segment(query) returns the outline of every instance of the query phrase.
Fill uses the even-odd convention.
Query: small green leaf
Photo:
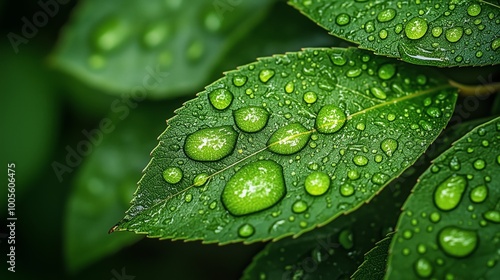
[[[68,269],[72,271],[76,271],[140,239],[135,234],[126,234],[118,236],[109,236],[106,232],[109,228],[109,224],[114,222],[128,207],[129,198],[133,193],[136,187],[136,174],[141,171],[148,158],[143,156],[154,146],[154,135],[160,131],[164,123],[159,119],[164,113],[164,106],[147,106],[142,104],[137,109],[130,113],[126,119],[120,121],[121,116],[117,118],[111,117],[104,118],[101,122],[101,126],[88,131],[89,139],[82,139],[80,143],[87,141],[92,148],[92,153],[86,158],[75,177],[74,188],[68,200],[66,215],[65,234],[65,252]]]
[[[499,31],[500,15],[500,1],[477,1],[473,0],[444,2],[434,1],[364,1],[322,0],[315,1],[303,0],[290,0],[289,2],[307,16],[322,26],[336,36],[358,44],[363,48],[375,51],[375,53],[399,58],[411,63],[423,65],[446,66],[467,66],[490,65],[500,63],[500,35]]]
[[[114,229],[129,230],[155,237],[225,243],[239,241],[252,242],[260,240],[278,239],[288,235],[298,235],[330,221],[343,213],[351,211],[370,199],[394,178],[398,176],[420,156],[445,126],[453,110],[456,99],[456,90],[450,87],[445,79],[430,69],[417,67],[355,49],[307,49],[301,52],[266,58],[227,73],[225,77],[212,84],[194,100],[187,102],[168,123],[167,129],[159,138],[160,144],[152,153],[152,160],[146,169],[127,215]],[[234,114],[241,108],[260,108],[268,112],[248,110],[246,117],[250,122],[260,118],[268,118],[263,128],[255,133],[239,126]],[[231,106],[223,110],[217,109],[210,98],[210,93],[224,88],[234,96]],[[168,183],[162,175],[165,170],[177,166],[183,173],[182,180],[175,184]],[[305,183],[312,172],[321,172],[331,179],[329,185],[320,180]],[[317,97],[316,101],[304,100],[304,95],[313,91]],[[251,205],[234,203],[243,199],[260,202]],[[374,87],[385,94],[383,99],[373,95]],[[239,234],[241,228],[253,230],[244,230],[245,234]],[[391,138],[387,145],[381,145]]]
[[[402,279],[412,273],[413,277],[444,279],[458,277],[466,279],[473,278],[493,279],[500,273],[498,248],[500,248],[500,148],[500,118],[497,118],[472,130],[436,159],[432,165],[420,178],[412,194],[405,203],[404,211],[399,220],[396,233],[391,244],[387,279]]]
[[[189,91],[201,88],[209,76],[210,72],[231,46],[257,22],[266,12],[272,1],[197,1],[193,2],[156,0],[150,1],[105,1],[87,0],[79,4],[71,21],[65,29],[58,46],[53,56],[53,61],[57,67],[95,86],[120,96],[124,93],[139,100],[144,99],[146,92],[150,98],[172,97]]]
[[[374,248],[367,253],[366,253],[364,262],[361,265],[356,272],[352,275],[351,279],[372,280],[379,279],[383,279],[385,274],[388,254],[390,244],[394,233],[390,233],[387,237],[378,242]]]

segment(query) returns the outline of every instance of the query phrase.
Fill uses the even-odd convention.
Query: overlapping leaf
[[[404,211],[397,226],[397,232],[391,244],[387,279],[398,279],[407,277],[410,271],[415,277],[441,279],[459,277],[464,279],[475,278],[493,279],[500,274],[498,263],[500,256],[498,252],[500,246],[500,188],[499,184],[500,180],[500,119],[497,118],[472,130],[436,159],[432,166],[423,174],[404,207]]]
[[[253,242],[259,240],[277,239],[292,234],[296,235],[328,222],[343,213],[351,211],[370,199],[392,179],[398,176],[417,159],[445,126],[453,110],[457,91],[448,85],[447,81],[431,70],[401,63],[392,59],[376,57],[367,52],[354,49],[307,49],[301,52],[266,58],[228,73],[225,77],[212,84],[194,100],[186,103],[168,123],[167,129],[159,138],[160,144],[154,151],[127,215],[113,230],[129,230],[155,237],[225,243],[238,241]]]
[[[67,26],[53,58],[55,65],[92,85],[119,95],[126,94],[142,99],[146,90],[151,98],[173,97],[187,91],[201,88],[215,65],[228,49],[232,45],[265,14],[272,1],[185,1],[173,0],[165,1],[159,0],[147,1],[104,1],[86,0],[78,6],[72,22]]]
[[[401,58],[405,61],[416,64],[441,66],[448,67],[453,66],[490,65],[500,63],[500,1],[467,0],[463,1],[379,1],[367,0],[363,1],[345,0],[290,0],[290,3],[314,21],[318,23],[334,35],[359,44],[363,48],[373,50],[378,54]]]
[[[387,261],[389,247],[392,239],[392,233],[385,238],[377,243],[376,246],[365,255],[365,260],[356,272],[350,279],[372,280],[384,278]]]

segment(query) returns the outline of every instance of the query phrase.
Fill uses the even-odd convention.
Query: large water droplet
[[[331,181],[329,176],[327,174],[317,171],[319,172],[313,172],[308,175],[305,180],[305,189],[307,193],[313,196],[318,196],[322,195],[326,193],[330,186]]]
[[[453,43],[458,41],[462,38],[464,31],[462,27],[454,27],[447,30],[446,29],[445,36],[448,41]]]
[[[473,3],[475,4],[471,4],[467,9],[467,11],[469,15],[474,17],[479,15],[481,12],[481,6],[479,4]]]
[[[377,16],[377,20],[382,23],[383,22],[387,22],[393,20],[396,15],[396,10],[392,9],[391,7],[380,12],[379,13]]]
[[[334,105],[327,105],[322,107],[318,113],[315,124],[316,128],[318,132],[327,134],[336,132],[342,128],[346,121],[346,116],[343,110],[338,107]]]
[[[476,170],[483,170],[486,166],[486,162],[483,160],[481,159],[477,159],[479,160],[474,161],[473,166]]]
[[[175,184],[179,182],[182,178],[183,177],[183,173],[181,169],[177,167],[169,167],[165,169],[162,174],[165,181],[171,184]]]
[[[130,34],[128,25],[122,20],[118,18],[110,18],[103,23],[98,26],[94,31],[92,36],[93,40],[92,41],[95,48],[100,51],[110,51],[116,48],[124,42]]]
[[[219,110],[223,110],[229,107],[231,104],[233,100],[233,95],[229,90],[220,88],[222,89],[217,89],[213,91],[208,94],[209,99],[212,106]]]
[[[309,140],[312,131],[307,130],[304,126],[298,123],[293,123],[280,128],[271,136],[267,144],[270,151],[279,154],[288,155],[293,154],[303,149]]]
[[[465,257],[469,255],[476,249],[478,242],[478,237],[476,231],[467,230],[452,226],[448,226],[440,231],[438,238],[438,242],[442,250],[448,255],[455,257]]]
[[[437,207],[442,210],[446,211],[451,210],[458,206],[462,198],[464,192],[467,185],[467,181],[465,177],[458,175],[452,175],[440,184],[436,189],[434,195],[434,201]]]
[[[260,81],[264,83],[268,82],[275,74],[275,71],[270,69],[265,69],[260,71],[259,76]]]
[[[269,113],[264,109],[260,107],[250,106],[248,107],[241,108],[233,112],[235,122],[238,128],[245,132],[251,133],[260,131],[266,126],[269,118]]]
[[[345,13],[340,13],[336,18],[336,22],[339,26],[343,26],[346,25],[350,22],[350,17],[349,15]]]
[[[424,258],[420,258],[415,262],[414,267],[415,271],[418,276],[422,278],[427,278],[431,276],[433,271],[433,269],[432,264],[426,259]]]
[[[385,80],[389,80],[390,79],[394,76],[396,72],[396,68],[395,65],[391,64],[383,64],[378,70],[378,75],[381,79]]]
[[[201,161],[217,161],[231,154],[235,147],[238,135],[238,133],[230,126],[221,126],[223,127],[208,128],[197,131],[187,137],[185,142],[184,149],[187,156],[194,160]]]
[[[398,148],[398,144],[397,140],[391,138],[387,138],[382,141],[380,146],[382,150],[387,156],[391,157],[397,149]]]
[[[426,33],[428,29],[428,25],[426,20],[421,18],[415,17],[411,19],[410,19],[406,25],[405,28],[405,33],[408,38],[414,40],[422,38]]]
[[[228,181],[222,193],[222,201],[224,205],[230,213],[236,216],[246,215],[264,210],[271,207],[280,201],[286,193],[285,182],[283,175],[282,167],[274,161],[268,160],[263,160],[248,164],[236,172]]]
[[[330,57],[334,65],[341,66],[345,65],[347,62],[347,60],[344,55],[343,51],[339,50],[333,50],[333,51]]]
[[[310,91],[305,93],[304,92],[303,99],[307,104],[312,104],[316,102],[317,100],[317,94],[314,92]]]
[[[248,224],[243,224],[243,225],[239,227],[238,231],[238,235],[243,238],[245,238],[249,237],[253,235],[255,231],[255,229],[252,225]]]
[[[483,217],[487,220],[494,223],[500,223],[500,211],[494,210],[489,210],[483,214]]]
[[[488,188],[484,185],[480,185],[471,190],[470,195],[470,200],[473,202],[477,203],[481,203],[487,198],[488,194]]]
[[[357,155],[353,157],[353,161],[356,165],[360,166],[364,166],[368,164],[368,158],[362,155]]]

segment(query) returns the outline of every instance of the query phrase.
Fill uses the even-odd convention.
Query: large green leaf
[[[66,27],[53,57],[55,65],[92,85],[118,95],[127,94],[142,99],[143,91],[147,91],[149,97],[158,98],[175,96],[191,90],[197,90],[203,86],[210,72],[223,56],[226,51],[254,25],[266,13],[267,9],[273,2],[265,0],[251,1],[191,1],[169,0],[138,1],[132,0],[121,1],[115,0],[108,1],[86,0],[79,5],[70,24]]]
[[[106,232],[109,228],[109,224],[115,222],[127,208],[129,200],[136,187],[136,176],[147,162],[145,155],[155,145],[154,136],[162,129],[165,106],[149,106],[143,104],[121,121],[122,115],[118,117],[109,116],[103,119],[99,127],[87,131],[88,139],[82,139],[78,144],[86,142],[90,144],[93,151],[86,157],[75,178],[74,187],[68,200],[65,221],[65,253],[67,266],[70,271],[75,271],[138,240],[139,236],[132,234],[126,234],[119,236],[109,236]]]
[[[421,177],[404,207],[404,211],[398,223],[397,232],[391,244],[387,279],[401,279],[411,273],[416,277],[443,279],[493,279],[500,274],[500,268],[497,264],[500,259],[499,251],[500,245],[500,148],[500,117],[472,130],[436,159],[433,164]]]
[[[392,179],[398,176],[421,155],[446,124],[453,110],[457,92],[444,79],[430,69],[417,67],[355,49],[307,49],[301,52],[266,58],[227,73],[225,77],[212,84],[194,100],[186,103],[168,123],[167,129],[159,138],[160,144],[152,153],[152,160],[147,167],[127,215],[113,230],[130,230],[153,237],[194,240],[225,243],[237,241],[253,242],[259,240],[277,239],[287,235],[297,235],[330,221],[340,214],[351,211],[370,199]]]
[[[490,65],[500,63],[500,1],[464,0],[458,1],[384,1],[366,0],[362,1],[344,0],[290,0],[290,3],[314,21],[318,23],[334,35],[358,44],[363,48],[373,50],[379,54],[400,58],[413,64],[444,66]]]
[[[392,233],[385,238],[377,243],[376,246],[365,255],[365,260],[356,272],[352,275],[351,279],[371,280],[382,279],[384,278],[386,267],[389,247],[392,239]]]

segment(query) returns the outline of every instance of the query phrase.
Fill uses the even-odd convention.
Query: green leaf
[[[89,138],[83,139],[78,143],[92,143],[92,153],[86,157],[75,178],[72,191],[68,200],[65,222],[65,252],[68,269],[72,271],[78,270],[140,239],[133,234],[126,234],[118,236],[110,236],[106,233],[112,223],[116,221],[129,205],[129,199],[136,187],[136,176],[147,162],[145,155],[155,144],[154,135],[161,131],[164,122],[159,119],[164,116],[165,106],[148,106],[142,104],[138,108],[131,112],[125,119],[123,114],[118,117],[107,117],[101,120],[101,125],[88,131]]]
[[[476,128],[455,143],[452,147],[437,158],[429,169],[422,175],[405,205],[397,227],[397,232],[391,244],[387,279],[401,279],[411,273],[416,277],[430,277],[438,279],[458,277],[465,279],[494,279],[500,273],[498,249],[500,245],[500,185],[500,167],[500,118],[495,119]]]
[[[113,230],[129,230],[155,237],[225,243],[239,241],[252,242],[279,238],[290,235],[297,235],[333,220],[337,216],[355,209],[375,195],[392,179],[398,176],[420,156],[445,126],[454,108],[456,93],[438,73],[386,58],[376,57],[367,52],[354,49],[307,49],[301,52],[266,58],[227,73],[225,77],[208,86],[196,99],[186,103],[168,123],[167,129],[159,138],[160,144],[152,153],[152,160],[147,167],[127,215]]]
[[[87,82],[93,86],[101,88],[117,95],[128,94],[142,101],[145,92],[152,98],[162,98],[175,96],[191,90],[196,90],[202,87],[212,69],[224,55],[226,51],[256,23],[266,12],[272,1],[261,0],[257,1],[202,1],[188,2],[175,0],[171,1],[156,0],[152,1],[104,1],[88,0],[79,4],[71,21],[65,29],[52,60],[57,67]]]
[[[402,204],[409,193],[408,182],[415,180],[417,176],[413,175],[404,180],[399,178],[388,186],[368,204],[362,206],[354,212],[340,217],[325,226],[305,234],[295,239],[289,238],[269,243],[264,250],[257,254],[253,261],[243,274],[243,279],[267,279],[344,279],[352,275],[363,261],[363,254],[373,248],[375,242],[383,238],[387,232],[392,231],[398,219]]]
[[[383,279],[385,274],[386,267],[388,254],[389,246],[391,242],[393,234],[391,232],[388,236],[377,243],[376,246],[365,255],[365,259],[357,271],[352,275],[351,279],[361,279],[363,280],[368,279],[372,280],[377,279]]]
[[[500,63],[500,35],[499,31],[500,13],[500,1],[476,1],[472,0],[444,2],[434,1],[362,1],[320,0],[316,1],[306,0],[289,0],[291,4],[334,35],[358,44],[363,48],[371,50],[378,54],[400,58],[408,62],[421,65],[450,66],[492,65]]]

